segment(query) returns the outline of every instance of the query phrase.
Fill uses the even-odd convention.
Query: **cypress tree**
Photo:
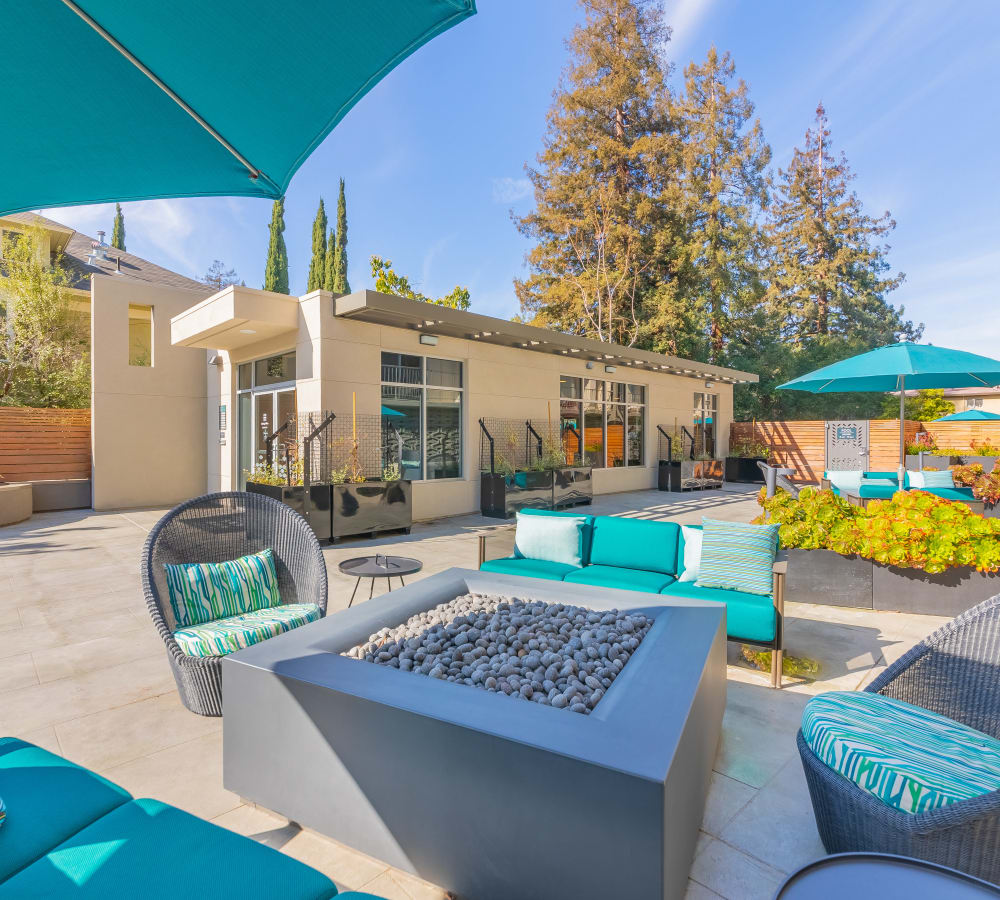
[[[320,198],[317,212],[314,220],[312,234],[312,251],[307,282],[307,293],[323,287],[324,281],[327,251],[327,244],[326,231],[328,222],[323,199]]]
[[[322,285],[323,289],[331,292],[335,291],[336,277],[335,267],[336,259],[336,230],[332,227],[329,232]]]
[[[284,197],[274,201],[270,226],[270,233],[263,288],[265,290],[289,294],[288,260],[286,247],[283,235],[285,225],[283,216],[284,208]]]
[[[115,202],[116,209],[112,232],[110,245],[114,248],[124,251],[126,250],[125,241],[125,227],[123,214],[120,203]]]
[[[337,220],[336,239],[334,247],[333,280],[332,291],[343,294],[350,293],[350,287],[347,275],[347,223],[345,189],[345,183],[342,177],[339,182],[339,189],[337,209]]]

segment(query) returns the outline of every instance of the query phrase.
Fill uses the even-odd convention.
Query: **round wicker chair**
[[[328,594],[327,569],[318,541],[305,520],[287,505],[263,495],[241,492],[225,492],[206,495],[184,502],[167,513],[152,529],[143,548],[141,574],[144,593],[150,615],[163,640],[182,702],[189,710],[205,716],[222,716],[222,657],[195,657],[185,654],[173,638],[174,622],[169,603],[164,564],[226,561],[269,548],[273,550],[282,604],[313,602],[326,614]]]
[[[1000,883],[1000,790],[913,815],[895,810],[826,766],[805,742],[801,729],[796,736],[820,835],[827,852],[874,851],[924,859],[957,869],[994,883]],[[996,738],[1000,737],[1000,594],[968,610],[919,643],[872,682],[865,690],[897,699],[935,712]]]

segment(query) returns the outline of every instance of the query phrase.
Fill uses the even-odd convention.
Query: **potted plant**
[[[1000,518],[1000,509],[996,508],[1000,500],[1000,471],[995,470],[988,474],[982,474],[972,483],[973,496],[984,503],[984,518]]]
[[[251,471],[244,471],[247,492],[267,495],[286,504],[305,517],[319,540],[328,540],[331,536],[330,508],[331,504],[331,485],[323,483],[310,484],[310,509],[306,511],[304,502],[303,469],[301,459],[290,463],[286,462],[260,463]]]
[[[780,523],[779,542],[789,558],[785,601],[851,606],[926,614],[954,616],[1000,591],[1000,521],[975,514],[966,503],[946,500],[921,491],[896,493],[891,500],[872,501],[867,507],[853,506],[831,492],[804,488],[797,499],[780,490],[771,498],[758,498],[766,513],[759,518]],[[1000,499],[1000,484],[993,495]]]
[[[725,461],[725,480],[730,482],[745,483],[764,483],[764,476],[757,462],[767,462],[770,456],[770,449],[767,444],[753,438],[738,438],[730,442],[730,451]]]
[[[916,435],[915,440],[906,444],[905,468],[910,471],[920,471],[925,469],[942,470],[953,464],[951,449],[938,450],[933,436],[924,431]],[[953,462],[958,462],[957,457]]]
[[[541,469],[549,469],[552,473],[552,497],[551,508],[556,509],[581,504],[590,504],[593,499],[592,467],[588,465],[567,463],[567,457],[575,458],[577,454],[568,452],[560,440],[552,436],[551,427],[542,442],[543,448],[539,461]]]
[[[401,478],[398,462],[390,462],[383,467],[380,478],[367,478],[359,458],[359,442],[356,429],[350,438],[347,464],[331,472],[330,499],[331,543],[344,536],[363,534],[375,535],[379,531],[401,530],[408,534],[412,525],[412,482]]]
[[[988,441],[978,442],[972,439],[969,452],[961,452],[960,457],[961,464],[978,464],[982,465],[986,473],[992,473],[996,468],[996,463],[1000,453],[1000,446],[993,445]]]

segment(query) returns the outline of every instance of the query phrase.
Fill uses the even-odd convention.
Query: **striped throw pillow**
[[[0,826],[2,826],[5,820],[6,816],[6,809],[2,797],[0,797]]]
[[[813,697],[803,711],[802,734],[808,746],[830,768],[887,805],[903,813],[919,814],[1000,789],[1000,741],[962,724],[932,712],[889,697],[863,692],[831,692]]]
[[[267,550],[230,561],[211,563],[174,564],[165,566],[169,601],[178,629],[280,605],[280,600],[273,551]]]
[[[703,523],[702,550],[697,586],[735,590],[753,594],[770,595],[773,590],[773,568],[778,542],[778,524],[758,525],[715,520],[704,518]]]

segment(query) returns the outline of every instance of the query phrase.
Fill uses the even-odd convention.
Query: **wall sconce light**
[[[616,366],[610,365],[606,365],[605,368],[605,372],[609,374],[612,374],[616,372]]]
[[[208,361],[208,366],[214,366],[223,367],[224,361],[220,354],[216,353],[211,356]]]
[[[434,335],[424,333],[419,336],[419,343],[423,345],[434,346],[438,345],[438,337]]]
[[[715,383],[714,382],[710,380],[706,380],[705,383],[705,388],[707,389],[711,389],[715,387]]]

